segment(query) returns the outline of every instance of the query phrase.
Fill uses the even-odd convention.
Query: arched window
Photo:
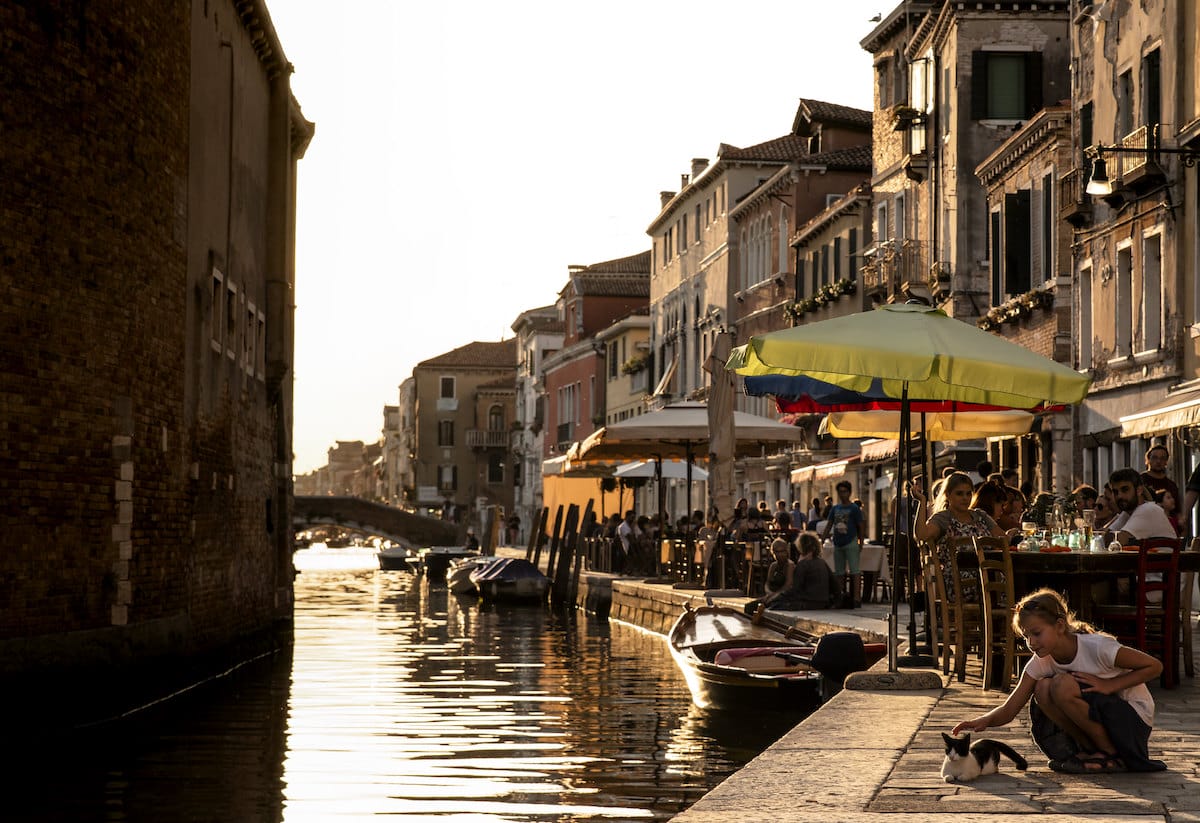
[[[490,407],[488,415],[488,429],[491,431],[502,431],[504,428],[504,415],[502,407],[498,405],[494,405]]]

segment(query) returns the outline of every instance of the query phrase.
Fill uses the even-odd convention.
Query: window
[[[443,465],[438,467],[438,486],[440,491],[453,491],[457,489],[457,466],[453,465]]]
[[[1094,106],[1092,102],[1088,101],[1079,107],[1079,122],[1081,151],[1093,145]],[[1086,180],[1091,178],[1091,160],[1084,154],[1079,166],[1087,171]]]
[[[503,431],[505,427],[505,417],[502,407],[498,405],[494,405],[490,407],[488,415],[488,430],[493,432],[498,431]]]
[[[972,119],[1023,120],[1042,108],[1042,73],[1041,54],[1032,52],[976,51],[972,56]]]
[[[839,236],[833,239],[832,265],[833,271],[832,273],[834,281],[842,279],[842,238]]]
[[[1055,276],[1054,265],[1056,257],[1054,243],[1055,234],[1054,230],[1055,214],[1053,202],[1054,192],[1054,178],[1053,173],[1047,173],[1042,179],[1040,224],[1041,222],[1041,247],[1040,251],[1041,269],[1041,274],[1043,281],[1051,281]]]
[[[1090,262],[1080,269],[1079,278],[1079,314],[1078,331],[1079,353],[1078,368],[1082,370],[1091,368],[1093,364],[1093,326],[1092,322],[1093,314],[1093,271]]]
[[[876,85],[878,93],[879,109],[889,108],[893,103],[892,59],[886,59],[879,62],[876,66]]]
[[[503,483],[504,479],[504,469],[503,454],[492,452],[488,458],[488,463],[487,482],[490,484],[496,484]]]
[[[1116,282],[1115,354],[1119,357],[1131,355],[1132,333],[1132,247],[1127,243],[1118,248]]]
[[[1117,124],[1118,131],[1115,138],[1119,139],[1130,134],[1134,129],[1134,91],[1132,74],[1131,70],[1126,70],[1119,75],[1117,93]]]
[[[438,446],[454,446],[454,440],[455,428],[453,420],[440,420],[438,423]]]
[[[225,306],[224,295],[224,276],[217,268],[213,267],[211,273],[211,297],[210,320],[211,345],[214,351],[221,352],[224,338],[223,323]]]
[[[787,271],[789,267],[788,264],[789,253],[788,236],[788,216],[786,208],[781,208],[779,213],[778,230],[778,256],[777,271]]]
[[[996,302],[1001,302],[1005,296],[1011,297],[1025,293],[1031,289],[1031,192],[1027,188],[1013,193],[1006,193],[1004,197],[1004,250],[1003,293],[996,296]]]
[[[694,212],[694,242],[697,243],[701,240],[701,231],[702,227],[701,220],[701,204],[696,204]]]
[[[858,235],[857,228],[850,228],[848,234],[847,253],[849,273],[849,277],[852,281],[857,279],[859,255],[858,250]]]
[[[679,248],[681,252],[687,248],[688,244],[688,217],[685,213],[681,218],[679,225]]]
[[[1003,302],[1001,297],[1002,293],[1003,263],[1001,240],[1001,228],[1002,212],[997,209],[991,212],[989,224],[990,242],[991,292],[993,306]]]
[[[1141,351],[1148,352],[1159,349],[1161,345],[1163,318],[1162,270],[1161,261],[1161,233],[1155,232],[1143,238],[1142,255],[1142,299],[1141,326],[1142,330]]]
[[[256,359],[255,349],[256,337],[255,331],[256,325],[256,310],[253,303],[247,303],[245,330],[243,336],[242,369],[249,374],[253,376]]]
[[[876,204],[875,215],[875,236],[879,244],[887,242],[891,237],[888,224],[887,203],[883,202]]]
[[[1160,51],[1156,49],[1144,55],[1142,63],[1142,79],[1143,123],[1149,126],[1155,126],[1161,122],[1161,76]]]
[[[620,372],[620,368],[618,342],[614,341],[608,344],[607,364],[608,378],[612,380],[617,378]]]
[[[225,342],[225,352],[229,359],[233,360],[235,356],[239,319],[240,313],[238,307],[238,291],[236,286],[227,280],[226,285],[224,310],[225,316],[224,322]]]
[[[440,392],[439,397],[447,399],[455,397],[455,377],[440,377]]]
[[[256,337],[257,341],[256,349],[257,355],[256,360],[257,378],[261,380],[265,379],[265,364],[266,358],[265,335],[265,315],[260,309],[257,313]]]
[[[906,203],[904,194],[900,193],[894,199],[894,215],[893,219],[894,225],[894,238],[901,240],[906,237]]]

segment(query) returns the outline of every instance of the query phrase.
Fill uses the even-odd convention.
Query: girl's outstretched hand
[[[951,734],[958,735],[963,731],[980,732],[988,728],[988,723],[982,718],[977,718],[960,722],[952,729]]]

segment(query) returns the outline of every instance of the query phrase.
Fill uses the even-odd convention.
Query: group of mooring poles
[[[579,534],[580,523],[590,523],[593,504],[589,498],[580,520],[580,510],[577,504],[569,504],[565,513],[562,505],[557,506],[552,531],[548,534],[546,529],[549,518],[549,509],[544,507],[531,533],[525,558],[536,567],[541,569],[541,554],[549,540],[546,574],[551,580],[550,597],[552,604],[558,606],[571,605],[576,602],[585,552],[582,538]]]

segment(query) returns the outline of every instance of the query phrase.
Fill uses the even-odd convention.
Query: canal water
[[[694,708],[661,636],[580,614],[560,615],[538,607],[488,607],[403,572],[379,571],[372,550],[311,548],[297,553],[295,644],[291,652],[254,662],[220,680],[125,720],[31,749],[9,773],[0,819],[39,821],[349,821],[379,817],[449,821],[663,820],[681,811],[787,731],[799,717],[709,714]]]

